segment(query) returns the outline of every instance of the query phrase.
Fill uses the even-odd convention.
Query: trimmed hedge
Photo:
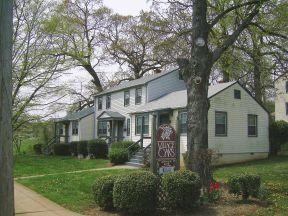
[[[111,144],[111,149],[120,148],[128,149],[128,147],[132,145],[134,142],[132,141],[117,141],[119,142],[115,142]],[[135,145],[131,150],[134,152],[135,152],[139,149],[139,145]]]
[[[270,124],[269,129],[270,149],[270,153],[273,155],[277,155],[277,154],[281,149],[281,145],[282,145],[287,142],[288,142],[288,124],[286,121],[280,120],[282,121],[276,121]]]
[[[77,149],[78,155],[81,154],[85,157],[88,155],[87,145],[87,141],[78,141],[77,144]]]
[[[118,176],[112,175],[107,175],[109,176],[104,176],[97,179],[92,186],[92,191],[94,198],[94,200],[98,206],[102,209],[107,210],[111,210],[114,208],[113,201],[113,191],[114,183],[116,180]]]
[[[96,140],[92,140],[88,141],[87,147],[88,151],[88,154],[96,158],[106,158],[108,153],[108,146],[105,141],[106,140],[100,139],[94,139]]]
[[[64,156],[69,156],[70,154],[70,145],[68,144],[56,144],[53,146],[53,150],[55,155]]]
[[[259,175],[251,174],[242,173],[244,174],[239,174],[231,176],[228,180],[228,182],[229,192],[238,195],[242,195],[242,198],[244,201],[248,199],[249,197],[250,196],[257,197],[261,183]]]
[[[42,144],[35,144],[33,145],[33,149],[35,153],[36,154],[42,154]]]
[[[128,150],[123,148],[115,148],[113,149],[111,148],[108,154],[108,157],[111,163],[116,164],[122,164],[128,161]]]
[[[78,152],[77,151],[77,145],[78,141],[73,141],[69,143],[70,145],[70,151],[72,155],[73,153],[73,156],[77,156]]]
[[[169,209],[181,208],[182,209],[189,209],[195,206],[200,197],[201,182],[199,176],[195,173],[191,171],[187,170],[182,170],[178,171],[172,172],[163,175],[162,182],[161,181],[163,193],[166,194],[165,198],[163,205]]]
[[[113,195],[113,199],[114,205],[117,209],[133,214],[147,214],[155,211],[157,203],[157,177],[153,173],[145,171],[138,171],[140,172],[135,172],[125,175],[118,177],[114,184]]]

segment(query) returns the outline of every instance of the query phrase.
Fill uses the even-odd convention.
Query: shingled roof
[[[142,106],[137,108],[134,113],[150,112],[153,111],[169,108],[175,109],[176,108],[185,108],[187,105],[187,90],[181,90],[179,91],[171,92]],[[208,98],[211,98],[217,94],[230,86],[234,85],[238,81],[231,81],[233,82],[222,83],[214,85],[209,86],[208,91]]]
[[[155,74],[151,75],[147,75],[135,80],[129,81],[124,82],[118,85],[105,90],[95,95],[98,96],[103,95],[105,94],[114,92],[129,88],[136,86],[144,85],[145,84],[149,82],[165,75],[173,72],[179,69],[177,68],[173,68],[175,69],[170,70]]]
[[[94,113],[94,107],[90,107],[79,111],[68,113],[66,116],[62,118],[57,120],[58,122],[67,121],[72,121],[81,119],[85,117]]]

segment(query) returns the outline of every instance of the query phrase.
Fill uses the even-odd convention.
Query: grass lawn
[[[218,180],[222,181],[226,181],[229,176],[242,172],[250,172],[259,174],[264,185],[268,188],[270,192],[268,200],[272,202],[268,207],[255,212],[255,214],[262,215],[287,215],[288,209],[288,156],[279,156],[265,160],[257,161],[234,165],[218,168],[214,173],[214,177]]]
[[[112,170],[107,170],[91,172],[87,172],[74,174],[66,174],[49,176],[18,180],[18,182],[36,191],[51,200],[71,210],[82,213],[91,208],[95,207],[91,191],[91,187],[94,181],[98,178],[102,176],[111,174],[113,175],[120,174],[124,174],[128,172],[133,172],[133,170],[125,169],[116,169]]]
[[[108,165],[108,160],[100,159],[95,159],[90,160],[73,158],[73,157],[56,156],[30,155],[14,155],[14,177],[18,177],[29,176],[44,174],[60,173],[72,171],[100,168],[107,167]]]
[[[18,180],[18,182],[23,184],[29,187],[57,203],[69,209],[82,213],[84,213],[95,206],[93,200],[91,193],[91,186],[95,180],[101,176],[112,174],[124,174],[128,172],[133,172],[133,170],[105,170],[101,171],[89,172],[70,174],[59,174],[57,175]],[[215,171],[214,176],[218,181],[226,181],[230,175],[242,172],[249,172],[258,173],[261,177],[262,181],[271,192],[268,199],[271,203],[268,207],[262,208],[256,208],[252,215],[287,215],[288,209],[288,156],[279,156],[270,159],[245,163],[217,168]],[[216,203],[211,205],[212,208],[216,207],[222,216],[224,210],[222,205]],[[245,209],[247,208],[246,204],[236,203],[238,207]],[[233,212],[234,204],[232,203],[229,210]],[[60,166],[56,162],[54,165]]]

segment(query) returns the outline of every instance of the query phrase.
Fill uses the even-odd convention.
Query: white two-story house
[[[158,125],[169,123],[175,128],[178,122],[180,137],[180,150],[183,154],[187,149],[187,127],[186,123],[187,119],[187,96],[186,87],[184,82],[179,75],[178,69],[173,70],[143,77],[133,81],[127,82],[99,93],[95,97],[95,106],[94,137],[110,137],[114,140],[121,140],[123,139],[137,141],[141,138],[141,132],[146,137],[151,137],[152,115],[156,115],[157,119]],[[247,160],[264,158],[268,156],[269,148],[269,138],[268,134],[269,116],[268,112],[256,101],[246,89],[241,86],[237,81],[219,84],[209,87],[208,96],[210,100],[210,108],[208,114],[208,134],[209,148],[213,149],[219,156],[219,163],[226,163],[239,162]],[[150,144],[151,139],[144,139],[144,146]]]

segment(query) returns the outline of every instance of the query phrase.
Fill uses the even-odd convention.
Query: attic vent
[[[241,91],[240,90],[236,90],[235,88],[234,93],[234,98],[237,99],[241,99]]]

